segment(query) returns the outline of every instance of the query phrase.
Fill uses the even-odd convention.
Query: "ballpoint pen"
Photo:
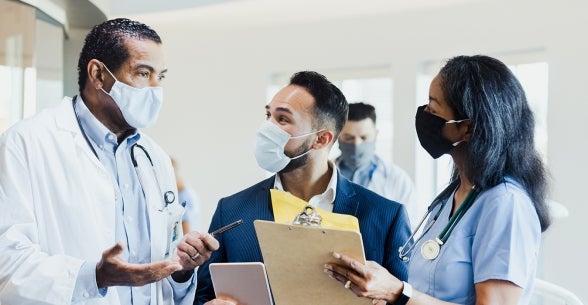
[[[212,232],[211,235],[214,237],[222,233],[239,225],[243,223],[243,220],[241,219],[234,222],[220,228]]]
[[[243,220],[241,219],[236,221],[211,232],[210,234],[214,237],[228,230],[238,226],[239,225],[243,223]],[[200,254],[198,251],[196,254],[190,257],[192,260],[196,260],[199,256],[200,258]]]

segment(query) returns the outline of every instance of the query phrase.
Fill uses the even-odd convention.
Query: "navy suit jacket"
[[[408,217],[404,206],[396,202],[387,199],[357,184],[351,182],[338,173],[338,180],[333,210],[336,213],[353,215],[358,218],[366,259],[374,261],[386,268],[389,272],[401,280],[406,281],[408,272],[407,263],[399,259],[398,249],[409,237],[411,232]],[[263,262],[262,255],[258,242],[253,224],[254,220],[263,220],[274,221],[269,190],[274,187],[274,176],[233,195],[220,200],[213,216],[209,230],[210,232],[239,219],[243,220],[243,224],[216,237],[219,241],[221,247],[212,254],[211,258],[197,269],[197,289],[194,304],[203,304],[215,297],[209,271],[209,264],[217,262]]]

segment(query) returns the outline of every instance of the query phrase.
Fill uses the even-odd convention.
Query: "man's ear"
[[[322,130],[317,133],[317,137],[314,143],[313,144],[314,148],[320,149],[321,148],[326,147],[333,143],[335,139],[333,132],[329,130]]]
[[[99,61],[95,59],[93,59],[88,62],[87,68],[87,72],[88,78],[87,80],[90,85],[96,89],[101,89],[104,85],[103,64]]]

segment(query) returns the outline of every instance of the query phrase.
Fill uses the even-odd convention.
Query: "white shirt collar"
[[[326,189],[323,193],[314,196],[309,200],[309,204],[327,211],[332,212],[333,208],[333,204],[335,199],[337,184],[337,170],[333,162],[330,159],[328,162],[329,169],[332,169],[332,174]],[[279,174],[275,175],[274,189],[276,189],[284,191],[284,190]]]

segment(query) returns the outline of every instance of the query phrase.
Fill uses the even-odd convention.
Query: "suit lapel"
[[[337,182],[337,187],[334,205],[333,212],[343,214],[356,215],[359,207],[359,203],[355,195],[355,193],[349,181],[345,178],[339,173],[337,173],[338,177]]]
[[[274,183],[275,179],[275,175],[269,178],[264,181],[259,185],[260,189],[257,193],[255,200],[259,204],[260,210],[259,208],[260,215],[264,216],[260,219],[266,219],[271,221],[275,220],[272,207],[269,189],[273,188]]]

